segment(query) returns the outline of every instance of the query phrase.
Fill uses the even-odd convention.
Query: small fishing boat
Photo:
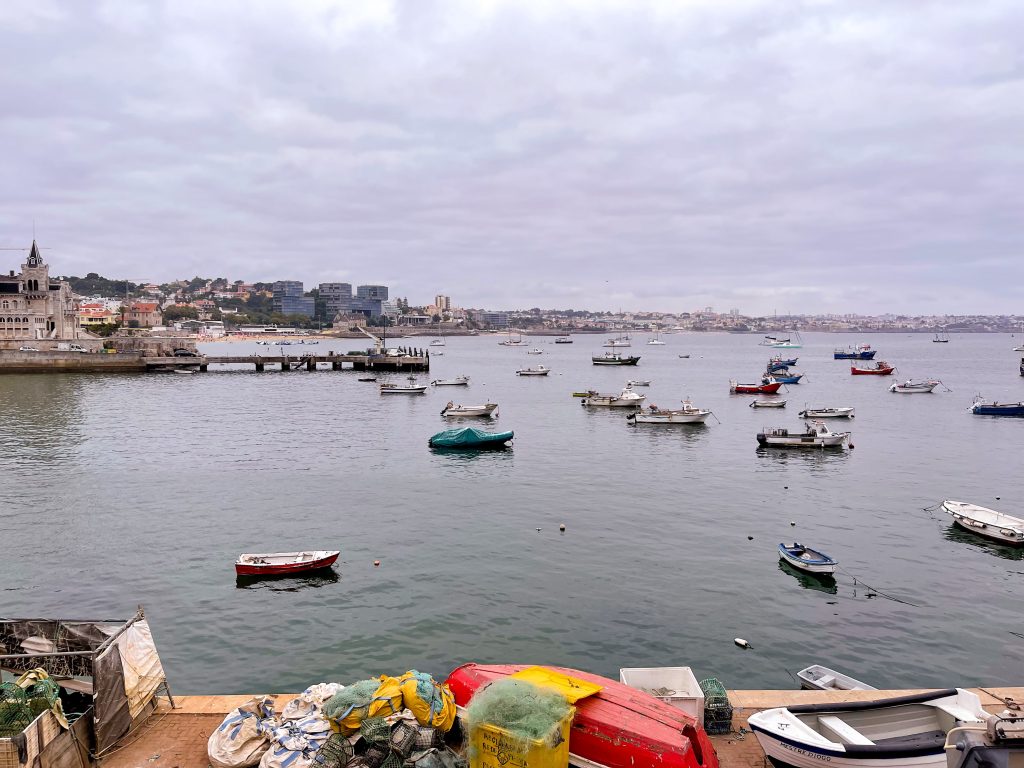
[[[538,348],[534,348],[527,351],[527,354],[534,355],[538,355],[543,354],[543,350],[541,350]]]
[[[534,368],[527,367],[516,371],[517,375],[522,376],[546,376],[550,373],[551,369],[546,367],[543,365],[539,365]]]
[[[429,447],[436,448],[463,450],[499,450],[508,447],[508,443],[514,438],[514,431],[508,431],[493,433],[487,432],[473,428],[466,428],[446,430],[433,435],[428,441]]]
[[[824,418],[853,418],[856,410],[852,407],[824,407],[822,408],[806,408],[797,415],[803,418],[813,418],[817,419]]]
[[[849,359],[860,360],[873,360],[877,350],[872,350],[869,344],[861,344],[854,348],[849,348],[845,350],[837,349],[834,350],[834,359],[839,360]]]
[[[936,333],[934,338],[932,340],[933,343],[949,343],[949,338],[947,332],[943,332],[939,333]]]
[[[590,394],[586,397],[581,399],[581,405],[585,407],[641,407],[647,395],[634,392],[634,391],[626,387],[619,395],[609,394]]]
[[[499,406],[495,403],[487,403],[479,405],[456,405],[450,400],[440,414],[445,417],[488,417],[492,415]]]
[[[295,552],[252,554],[242,553],[235,563],[236,574],[240,576],[257,576],[298,574],[328,568],[335,563],[340,553],[339,551],[305,551]]]
[[[681,359],[686,359],[690,358],[690,354],[680,354],[677,356]]]
[[[934,380],[922,380],[918,381],[910,380],[900,383],[893,383],[889,388],[890,392],[905,394],[922,393],[931,393],[941,382]]]
[[[460,375],[451,379],[440,379],[431,381],[431,386],[468,386],[470,382],[470,378],[464,375]]]
[[[770,380],[774,380],[783,384],[798,384],[805,374],[791,373],[787,370],[772,372],[767,372],[761,382],[766,383]]]
[[[661,409],[654,405],[649,406],[647,410],[641,410],[627,415],[627,421],[637,424],[677,424],[698,423],[703,424],[711,414],[711,411],[694,407],[690,400],[683,400],[683,408],[673,410]]]
[[[791,432],[786,428],[776,428],[758,433],[756,437],[759,444],[763,446],[795,448],[843,448],[851,437],[851,432],[831,432],[823,422],[816,421],[808,424],[803,432]]]
[[[645,387],[650,386],[652,380],[629,380],[626,384],[627,387]]]
[[[390,381],[381,382],[379,386],[381,395],[388,394],[424,394],[428,385],[419,385],[413,375],[407,378],[408,384],[401,384]]]
[[[621,336],[620,337],[609,339],[603,344],[604,347],[619,348],[630,347],[631,343],[629,339]]]
[[[952,516],[955,524],[966,530],[1003,543],[1014,545],[1024,545],[1024,519],[1016,517],[974,504],[950,500],[944,500],[941,505],[943,511]]]
[[[776,381],[772,381],[768,383],[754,384],[741,384],[734,380],[730,380],[730,393],[735,394],[777,394],[783,383]]]
[[[356,381],[363,382],[375,382],[377,381],[377,377],[359,377]]]
[[[660,339],[660,329],[656,329],[652,338],[647,341],[647,345],[666,345],[666,343]]]
[[[962,689],[947,689],[882,700],[792,706],[761,711],[750,716],[748,722],[766,756],[776,768],[820,768],[824,763],[833,768],[946,768],[944,745],[948,731],[966,724],[982,724],[987,717],[976,694]]]
[[[172,371],[176,374],[183,374],[190,375],[199,373],[198,368],[177,368]]]
[[[590,768],[720,768],[713,745],[704,730],[691,715],[648,693],[607,678],[567,668],[546,667],[542,670],[577,679],[569,682],[575,692],[573,721],[569,731],[569,765]],[[445,681],[459,707],[465,707],[477,692],[492,682],[526,670],[524,665],[487,665],[470,663],[459,667]],[[578,681],[595,684],[596,692],[588,692]]]
[[[1016,417],[1024,417],[1024,402],[1012,403],[1000,403],[996,402],[986,403],[982,401],[979,396],[975,401],[970,409],[973,414],[978,415]]]
[[[439,338],[431,340],[429,346],[434,347],[438,347],[445,346],[445,342],[442,339]]]
[[[767,369],[770,371],[791,367],[796,365],[799,358],[795,358],[785,359],[780,356],[770,358]]]
[[[875,367],[863,368],[855,366],[851,366],[851,375],[890,375],[895,371],[895,367],[884,361],[876,361]]]
[[[508,338],[498,343],[501,346],[521,346],[525,344],[520,333],[515,340],[512,335],[512,329],[509,327],[508,334]]]
[[[821,551],[815,550],[796,542],[791,545],[780,543],[778,548],[780,558],[795,568],[818,576],[833,575],[838,565],[837,561]]]
[[[748,406],[752,408],[785,408],[787,401],[785,400],[768,401],[764,400],[754,400]]]
[[[796,676],[800,682],[801,688],[812,690],[877,690],[876,688],[844,674],[820,665],[811,665],[797,672]]]
[[[766,335],[760,345],[780,349],[802,348],[802,340],[797,332],[797,337],[795,341],[790,337],[782,338]]]
[[[568,337],[557,337],[554,341],[555,344],[572,344],[573,340]]]
[[[607,352],[600,356],[593,356],[592,361],[594,365],[606,365],[629,366],[635,366],[639,362],[640,356],[622,356],[621,354],[613,352]]]

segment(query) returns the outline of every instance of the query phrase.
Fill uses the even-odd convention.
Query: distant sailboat
[[[948,335],[945,331],[941,331],[943,332],[936,333],[932,341],[934,343],[949,343]]]

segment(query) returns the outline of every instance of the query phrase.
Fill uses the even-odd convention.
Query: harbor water
[[[468,374],[471,386],[430,388],[424,396],[383,396],[357,372],[210,371],[204,374],[34,375],[0,377],[0,517],[5,545],[0,564],[0,614],[10,617],[125,618],[144,603],[174,692],[186,693],[294,691],[321,680],[341,681],[416,668],[442,677],[462,661],[558,663],[618,678],[619,667],[690,665],[699,677],[717,676],[730,688],[789,688],[794,670],[819,662],[882,688],[1020,683],[1024,658],[1024,553],[952,528],[946,514],[925,509],[948,497],[1024,516],[1024,420],[977,417],[967,412],[975,393],[1002,402],[1024,400],[1018,335],[953,335],[949,344],[933,344],[929,335],[804,335],[804,348],[778,351],[798,358],[804,382],[784,388],[785,410],[749,409],[752,397],[729,395],[729,379],[756,383],[771,352],[750,335],[677,334],[652,347],[637,333],[628,352],[642,356],[638,368],[592,366],[604,336],[575,336],[573,345],[554,345],[552,337],[526,337],[524,347],[499,347],[497,337],[449,338],[422,381]],[[500,404],[493,428],[516,431],[513,450],[480,454],[435,453],[426,440],[449,424],[438,414],[448,401]],[[573,391],[618,392],[629,378],[652,379],[647,401],[669,409],[685,397],[716,414],[705,426],[630,425],[623,410],[582,408]],[[755,436],[763,427],[803,428],[797,413],[805,406],[855,406],[857,418],[829,423],[852,434],[852,451],[758,449]],[[337,570],[327,575],[239,584],[232,567],[239,552],[341,549]],[[841,563],[834,585],[812,581],[780,565],[776,545],[795,540],[824,551]],[[833,361],[832,348],[867,341],[898,368],[896,377],[852,377],[849,361]],[[277,348],[241,343],[204,346],[219,354],[346,351],[364,345],[356,339]],[[929,395],[892,395],[891,382],[931,376],[945,383]],[[516,377],[516,368],[541,364],[553,369],[548,377]],[[427,347],[423,337],[393,342]]]

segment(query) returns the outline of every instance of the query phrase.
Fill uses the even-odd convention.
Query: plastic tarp
[[[502,445],[509,440],[513,439],[514,434],[512,431],[492,433],[470,427],[447,430],[436,434],[430,439],[430,445],[436,447],[459,448],[470,448]]]
[[[148,621],[140,620],[131,625],[115,642],[119,648],[123,672],[125,693],[128,699],[130,717],[135,720],[165,681],[165,674],[153,640]]]

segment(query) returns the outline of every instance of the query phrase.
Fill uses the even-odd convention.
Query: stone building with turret
[[[43,262],[37,243],[33,241],[29,254],[18,275],[13,270],[6,276],[0,275],[0,341],[33,341],[48,340],[59,341],[78,340],[84,336],[80,324],[77,303],[67,282],[51,280],[49,274],[49,266]]]

